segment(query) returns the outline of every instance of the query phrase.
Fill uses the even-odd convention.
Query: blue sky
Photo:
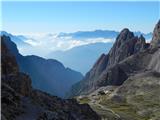
[[[12,2],[2,1],[2,29],[9,32],[14,33],[49,33],[68,32],[72,32],[81,30],[82,31],[86,30],[105,29],[117,30],[119,31],[124,28],[127,27],[133,31],[152,32],[154,27],[156,23],[160,17],[160,2],[50,2],[32,2],[34,1],[26,2],[20,2],[16,1]]]

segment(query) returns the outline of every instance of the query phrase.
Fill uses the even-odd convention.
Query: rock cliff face
[[[151,43],[152,48],[153,47],[156,47],[160,45],[160,19],[159,21],[156,25],[154,29],[153,36]]]
[[[11,86],[14,90],[20,94],[24,95],[25,96],[29,96],[31,92],[31,81],[28,75],[27,75],[23,73],[19,72],[19,70],[15,57],[9,52],[7,47],[6,46],[4,42],[5,41],[5,37],[2,37],[1,40],[1,45],[2,43],[1,50],[2,66],[1,64],[2,68],[2,83],[6,83]]]
[[[103,54],[98,60],[90,71],[88,72],[83,80],[73,86],[70,93],[72,97],[73,96],[74,96],[82,94],[87,94],[92,92],[100,87],[110,85],[122,85],[125,80],[130,76],[135,73],[140,71],[144,71],[148,69],[159,71],[159,49],[158,47],[154,47],[152,46],[157,46],[159,39],[159,27],[160,22],[158,22],[154,30],[153,39],[151,43],[152,48],[151,46],[150,48],[150,44],[146,43],[144,37],[141,35],[139,38],[134,36],[132,32],[131,32],[127,29],[123,29],[116,39],[115,43],[108,54],[107,55]]]
[[[25,96],[30,96],[31,94],[31,81],[29,77],[29,76],[19,72],[19,70],[15,57],[11,54],[6,46],[4,40],[5,42],[5,37],[1,37],[1,55],[2,61],[1,65],[2,69],[1,80],[1,93],[2,115],[2,119],[6,120],[7,119],[13,119],[18,115],[22,113],[22,106],[20,102],[20,95]]]
[[[15,58],[13,54],[10,52],[5,43],[5,41],[7,38],[6,36],[2,36],[1,39],[2,46],[1,47],[2,55],[1,53],[2,61],[2,73],[1,100],[2,110],[1,108],[2,116],[1,120],[100,120],[100,117],[86,104],[78,104],[76,100],[72,99],[64,100],[60,98],[53,96],[41,91],[33,89],[31,85],[31,80],[29,76],[19,71],[19,67],[18,66]]]
[[[135,53],[139,51],[143,48],[144,48],[145,44],[145,40],[144,42],[140,42],[144,40],[141,40],[141,38],[144,39],[141,36],[140,40],[138,37],[134,37],[134,34],[127,29],[123,29],[116,39],[116,41],[109,53],[108,56],[109,54],[110,58],[108,62],[108,66],[114,65],[115,64],[121,61],[129,56],[130,56]],[[138,45],[139,43],[140,44],[139,46],[141,47],[138,47]]]

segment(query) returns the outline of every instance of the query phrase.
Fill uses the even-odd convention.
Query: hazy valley
[[[160,1],[113,1],[59,1],[19,1],[2,1],[2,8],[0,37],[1,41],[1,120],[160,120],[160,19],[159,15]]]

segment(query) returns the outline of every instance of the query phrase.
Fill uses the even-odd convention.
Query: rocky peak
[[[109,65],[113,65],[123,60],[129,56],[130,56],[136,53],[145,48],[146,47],[144,47],[146,43],[144,37],[141,35],[139,39],[137,36],[134,36],[133,32],[130,32],[129,29],[126,28],[122,30],[116,39],[116,41],[109,53],[110,58],[108,64]]]
[[[153,35],[151,43],[151,47],[156,47],[160,45],[160,20],[159,20],[154,29],[153,34]]]
[[[129,40],[134,37],[134,36],[133,32],[129,32],[131,31],[127,28],[124,28],[120,33],[117,38],[116,41],[116,42],[120,44],[121,43],[125,42],[125,41]],[[120,45],[119,44],[119,46],[120,46]]]
[[[71,91],[74,91],[72,93],[76,95],[79,94],[87,94],[93,91],[102,86],[109,85],[121,85],[128,77],[128,76],[124,70],[118,65],[119,63],[124,61],[129,57],[135,54],[137,54],[147,48],[148,45],[147,45],[143,36],[141,35],[140,37],[134,36],[133,32],[130,32],[130,30],[126,28],[122,30],[118,36],[117,35],[116,41],[111,49],[108,54],[102,54],[100,58],[97,61],[91,70],[87,73],[85,77],[82,81],[75,85]],[[81,89],[76,89],[79,88]]]

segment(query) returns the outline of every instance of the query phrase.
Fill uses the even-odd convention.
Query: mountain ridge
[[[44,59],[44,58],[33,55],[29,56],[22,56],[19,52],[15,44],[11,41],[9,37],[6,36],[6,38],[5,42],[7,46],[10,50],[15,56],[18,64],[20,68],[20,71],[26,73],[30,76],[32,80],[32,84],[35,88],[43,90],[50,93],[51,94],[57,95],[63,97],[65,96],[65,92],[67,92],[72,84],[76,82],[77,81],[81,80],[82,76],[83,77],[81,73],[74,71],[71,69],[65,68],[63,64],[56,60],[50,59]],[[71,82],[68,82],[69,81]]]
[[[100,30],[88,31],[79,31],[71,33],[65,33],[63,32],[58,35],[58,37],[71,37],[75,39],[81,39],[96,38],[108,38],[113,39],[111,38],[116,38],[117,36],[120,32],[113,30],[102,30],[98,29]],[[151,32],[149,33],[143,33],[139,31],[135,31],[134,34],[136,36],[138,36],[143,35],[146,39],[150,39],[150,38],[152,34]]]

